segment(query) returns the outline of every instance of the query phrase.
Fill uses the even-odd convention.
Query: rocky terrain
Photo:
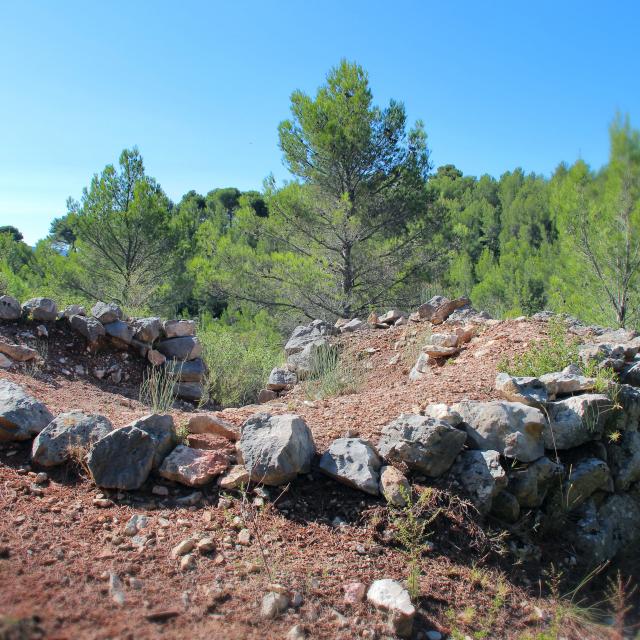
[[[0,298],[0,576],[3,586],[0,637],[103,638],[388,638],[631,638],[636,604],[631,587],[621,608],[604,601],[608,581],[620,568],[625,579],[637,575],[634,550],[640,531],[639,363],[640,340],[633,333],[567,323],[569,333],[581,344],[578,363],[534,377],[515,377],[499,371],[503,360],[532,349],[549,334],[548,314],[499,322],[473,310],[465,299],[434,298],[410,315],[395,311],[330,325],[320,320],[296,329],[285,346],[286,364],[273,370],[256,405],[207,412],[179,400],[168,414],[154,414],[136,398],[145,368],[181,365],[179,385],[201,384],[203,367],[190,381],[184,370],[200,356],[194,323],[126,318],[112,304],[58,312],[54,302],[40,299],[23,304]],[[356,390],[321,398],[310,391],[318,354],[335,350],[358,365],[362,378]],[[563,596],[597,567],[577,598]],[[605,368],[618,373],[615,383],[599,375]],[[589,620],[595,602],[603,616]]]

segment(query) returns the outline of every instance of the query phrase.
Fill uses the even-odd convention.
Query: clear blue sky
[[[94,172],[115,161],[123,147],[139,145],[149,174],[155,177],[174,201],[191,188],[204,193],[215,187],[261,188],[263,178],[271,172],[281,179],[286,177],[277,143],[276,124],[287,116],[289,95],[297,87],[312,93],[342,56],[360,63],[368,70],[375,100],[383,104],[393,97],[404,101],[410,119],[424,119],[435,165],[454,163],[467,174],[495,174],[518,167],[548,175],[562,159],[571,162],[580,156],[596,167],[605,163],[608,151],[607,128],[617,110],[630,114],[633,126],[640,127],[640,2],[541,1],[527,2],[360,1],[256,2],[125,1],[96,2],[0,0],[0,224],[16,224],[31,244],[47,233],[51,218],[64,213],[67,196],[78,197]]]

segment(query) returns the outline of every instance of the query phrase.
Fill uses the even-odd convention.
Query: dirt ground
[[[284,639],[291,628],[300,624],[308,638],[390,638],[385,617],[366,603],[345,604],[343,585],[386,577],[407,580],[409,559],[391,535],[396,527],[382,501],[334,483],[314,470],[285,489],[221,495],[214,484],[199,493],[153,476],[139,492],[102,492],[91,483],[81,466],[53,468],[45,485],[34,484],[38,469],[30,467],[30,443],[7,443],[0,447],[0,615],[0,638],[100,639],[131,638],[237,638]],[[431,528],[430,544],[421,559],[420,594],[413,638],[426,638],[426,632],[459,633],[459,638],[547,638],[535,635],[551,625],[557,601],[548,590],[557,581],[566,584],[584,575],[585,568],[562,564],[572,553],[561,539],[542,543],[543,562],[523,563],[504,553],[509,540],[500,538],[490,522],[482,529],[466,503],[452,499],[437,486],[429,508],[438,513]],[[545,333],[544,323],[506,321],[486,330],[447,365],[433,367],[418,383],[407,380],[416,347],[393,348],[407,328],[365,331],[345,339],[353,353],[374,349],[364,360],[368,376],[360,392],[324,400],[309,400],[301,386],[271,404],[223,410],[222,416],[238,425],[255,411],[294,412],[303,416],[312,431],[319,453],[335,438],[350,433],[376,441],[382,427],[401,413],[428,403],[491,398],[498,360],[522,350]],[[101,413],[119,427],[149,412],[136,398],[143,369],[117,352],[88,355],[81,341],[57,327],[50,334],[45,366],[0,375],[26,387],[55,414],[75,409]],[[261,599],[270,583],[282,584],[294,596],[295,606],[273,621],[259,616]],[[194,567],[183,569],[170,552],[178,542],[197,534],[215,539],[215,551],[196,556]],[[120,364],[129,378],[118,385],[72,371],[90,360],[93,367]],[[604,629],[587,631],[578,623],[565,622],[561,636],[571,639],[609,637]],[[147,514],[150,522],[137,539],[124,535],[124,527],[133,514]],[[119,603],[110,589],[110,576],[117,576],[123,585]],[[186,406],[173,412],[178,424],[185,424],[190,414]],[[238,531],[246,527],[252,536],[248,545],[238,544]],[[586,589],[601,595],[604,578],[597,577]],[[231,443],[212,440],[211,445],[233,451]],[[113,501],[106,507],[97,507],[93,500],[105,497]],[[151,490],[166,485],[169,495],[160,497]],[[4,336],[15,330],[0,326]],[[399,352],[400,362],[388,363]]]

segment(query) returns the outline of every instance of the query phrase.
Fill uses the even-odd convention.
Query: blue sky
[[[424,119],[434,164],[454,163],[466,173],[496,175],[521,165],[526,170],[549,174],[562,159],[571,162],[580,157],[596,167],[607,161],[607,127],[617,111],[630,114],[633,126],[640,127],[640,2],[540,1],[536,2],[326,1],[145,2],[0,1],[0,224],[16,224],[31,244],[46,234],[52,218],[64,213],[67,196],[78,197],[94,172],[115,161],[123,147],[138,145],[148,169],[174,201],[191,188],[205,193],[214,187],[260,188],[265,176],[286,177],[277,143],[277,123],[288,115],[289,96],[296,87],[312,93],[342,56],[367,68],[376,101],[383,104],[392,97],[404,101],[410,120]]]

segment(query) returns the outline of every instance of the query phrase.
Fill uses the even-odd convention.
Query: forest
[[[571,164],[560,162],[552,176],[535,175],[516,168],[498,177],[465,175],[453,165],[433,167],[424,123],[408,123],[403,102],[391,100],[386,106],[376,106],[366,71],[355,63],[344,61],[332,69],[314,96],[295,90],[290,99],[290,114],[278,125],[279,143],[291,179],[280,185],[267,176],[261,191],[244,192],[232,187],[217,187],[205,194],[190,191],[173,203],[146,170],[140,150],[124,149],[117,160],[88,178],[85,190],[68,200],[66,214],[53,220],[49,235],[30,248],[23,240],[18,225],[0,227],[0,291],[23,300],[36,295],[75,303],[109,299],[122,305],[131,315],[194,316],[219,331],[253,337],[272,345],[297,322],[309,318],[365,317],[373,310],[413,308],[435,294],[469,296],[475,306],[501,318],[528,315],[543,309],[575,315],[589,323],[640,328],[640,134],[622,114],[610,123],[610,157],[605,167],[591,167],[580,159]]]

